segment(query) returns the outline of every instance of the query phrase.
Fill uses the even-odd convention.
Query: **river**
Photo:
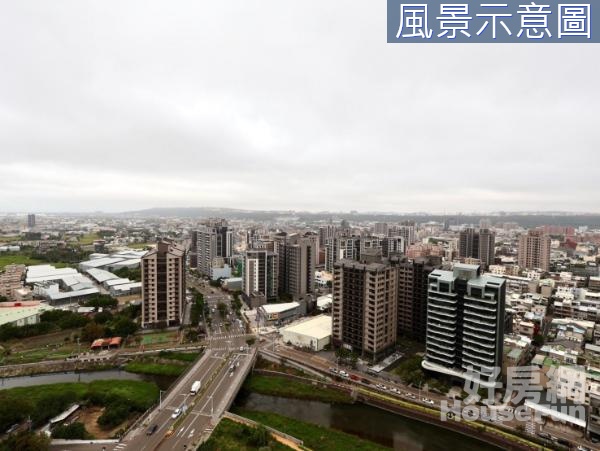
[[[32,386],[68,382],[90,382],[96,380],[108,380],[112,379],[121,380],[137,380],[153,382],[157,384],[161,390],[166,390],[176,378],[168,376],[157,376],[132,373],[122,370],[114,369],[112,370],[81,372],[76,372],[55,373],[4,378],[0,378],[0,389],[5,389],[17,387]]]
[[[360,403],[352,404],[329,404],[321,402],[301,400],[250,393],[239,396],[236,401],[237,406],[252,410],[277,413],[285,416],[353,434],[396,450],[411,451],[445,451],[453,449],[464,451],[498,451],[498,448],[470,437],[442,428],[414,420]]]

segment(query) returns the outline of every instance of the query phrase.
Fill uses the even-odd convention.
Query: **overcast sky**
[[[600,211],[599,167],[600,117],[600,47],[596,45],[428,45],[386,44],[386,4],[384,0],[332,0],[56,1],[0,0],[0,211],[119,211],[160,206],[208,206],[257,209],[464,212],[506,210],[545,210]]]

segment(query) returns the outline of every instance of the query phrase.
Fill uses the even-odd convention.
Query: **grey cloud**
[[[600,63],[593,45],[386,45],[385,40],[385,2],[318,0],[299,2],[266,0],[154,2],[136,1],[113,3],[84,1],[42,2],[5,2],[0,15],[0,88],[1,210],[46,209],[54,210],[131,209],[162,205],[203,205],[249,208],[347,209],[399,211],[447,211],[533,209],[598,210],[600,195],[595,186],[600,136],[594,111],[600,97],[597,81]],[[85,182],[91,187],[68,194]],[[22,177],[41,182],[26,184]]]

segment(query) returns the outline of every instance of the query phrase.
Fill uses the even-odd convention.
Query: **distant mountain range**
[[[273,211],[233,209],[229,208],[199,207],[180,208],[182,207],[164,208],[160,207],[135,211],[124,212],[114,215],[121,217],[153,218],[164,217],[196,218],[200,219],[214,217],[230,219],[265,221],[281,220],[285,218],[296,219],[303,222],[332,221],[336,222],[346,218],[351,222],[365,221],[398,222],[406,220],[413,220],[420,223],[432,221],[437,222],[443,222],[447,220],[452,224],[478,224],[481,219],[489,218],[492,223],[507,222],[515,222],[524,227],[533,227],[547,224],[569,226],[588,226],[594,228],[600,228],[600,214],[594,213],[542,212],[502,212],[458,214],[430,214],[421,212],[415,213],[346,212],[310,212],[289,210]]]

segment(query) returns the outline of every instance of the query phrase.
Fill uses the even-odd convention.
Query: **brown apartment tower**
[[[362,255],[360,261],[348,260],[340,260],[334,264],[333,301],[332,314],[334,346],[349,349],[365,358],[376,360],[382,357],[394,347],[397,335],[397,268],[380,255]]]
[[[527,234],[519,236],[518,264],[521,268],[534,269],[538,268],[547,272],[550,268],[551,244],[551,238],[545,234],[543,230],[529,230]]]
[[[180,246],[169,240],[158,241],[156,249],[150,251],[142,257],[142,327],[153,327],[158,325],[175,326],[179,325],[182,320],[184,302],[186,290],[185,267],[185,250]]]

